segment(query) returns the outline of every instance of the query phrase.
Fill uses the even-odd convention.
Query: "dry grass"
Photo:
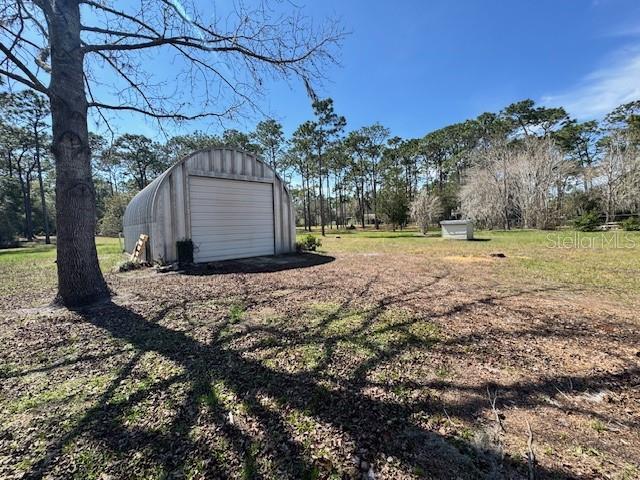
[[[322,247],[333,257],[293,259],[289,267],[250,269],[245,262],[183,274],[157,274],[147,270],[107,276],[117,294],[113,302],[77,312],[31,308],[37,297],[17,298],[0,315],[0,478],[350,478],[527,478],[527,421],[531,425],[538,478],[637,478],[640,472],[639,324],[631,295],[592,282],[564,281],[563,274],[523,262],[522,256],[544,264],[550,257],[568,263],[594,258],[590,268],[604,268],[617,256],[610,252],[555,255],[533,240],[530,247],[518,245],[518,234],[498,234],[488,242],[452,243],[433,238],[370,238],[341,234],[341,239],[327,238]],[[628,252],[621,252],[619,269],[640,273]],[[622,281],[615,274],[602,280],[612,287]],[[507,259],[487,256],[496,249],[505,252]],[[495,412],[488,396],[496,396]]]

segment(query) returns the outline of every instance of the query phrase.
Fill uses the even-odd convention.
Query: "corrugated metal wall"
[[[230,179],[273,184],[273,192],[275,247],[275,254],[289,253],[295,251],[295,219],[289,194],[280,178],[276,176],[271,168],[251,154],[233,149],[211,149],[193,153],[170,168],[135,196],[127,207],[124,218],[125,249],[132,251],[141,232],[150,235],[149,249],[152,261],[172,262],[176,260],[176,241],[189,238],[191,234],[191,218],[189,200],[189,176]]]

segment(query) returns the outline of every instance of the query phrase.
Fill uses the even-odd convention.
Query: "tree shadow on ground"
[[[275,256],[254,257],[245,259],[232,260],[195,264],[181,268],[177,273],[188,275],[202,276],[211,275],[241,273],[271,273],[294,269],[306,268],[323,265],[331,262],[335,260],[333,256],[310,253],[302,253],[300,254],[290,254]]]
[[[396,338],[383,346],[369,338],[370,329],[393,304],[400,304],[415,291],[408,289],[399,294],[390,294],[362,313],[362,321],[356,329],[330,336],[323,333],[334,321],[351,312],[350,301],[366,294],[374,279],[361,291],[352,293],[352,297],[323,316],[304,333],[277,326],[247,324],[232,331],[219,329],[207,343],[162,324],[169,314],[186,308],[183,302],[163,306],[153,318],[147,319],[130,309],[111,302],[79,312],[85,320],[134,348],[135,354],[100,398],[71,431],[50,446],[47,454],[33,466],[27,478],[45,478],[70,441],[81,435],[88,435],[106,450],[118,453],[141,452],[170,476],[183,476],[193,458],[208,458],[203,467],[203,478],[237,478],[241,468],[244,478],[263,478],[257,465],[259,453],[268,453],[280,478],[324,478],[332,473],[331,465],[324,465],[317,455],[292,435],[283,412],[300,412],[349,436],[360,463],[343,475],[349,478],[367,478],[369,471],[361,468],[365,461],[377,470],[382,459],[389,459],[407,474],[429,478],[527,478],[530,474],[523,458],[509,458],[493,448],[483,448],[426,428],[415,419],[417,415],[436,415],[444,411],[465,419],[475,420],[488,405],[478,400],[492,384],[475,387],[477,395],[467,402],[449,405],[428,396],[409,402],[394,402],[367,394],[365,389],[376,386],[366,374],[383,363],[400,355],[412,346],[425,345],[425,339],[411,330],[414,319],[401,319],[382,326],[378,331]],[[271,336],[271,344],[291,349],[299,345],[320,344],[323,353],[312,368],[294,373],[271,368],[249,355],[260,348],[259,342],[239,351],[231,347],[234,340],[257,332]],[[156,393],[162,393],[177,384],[185,385],[185,394],[169,425],[161,430],[132,429],[123,423],[123,414],[133,405]],[[146,390],[136,392],[126,399],[114,403],[113,396],[120,382],[129,375],[140,355],[152,352],[179,365],[182,371]],[[339,341],[355,338],[374,354],[342,381],[328,378],[324,370],[331,365]],[[211,385],[221,382],[236,401],[240,402],[266,433],[257,444],[249,429],[229,420],[232,410],[217,398],[210,399]],[[554,394],[559,378],[501,387],[502,395],[514,405],[526,407],[536,401],[532,391]],[[621,381],[614,374],[573,380],[576,385]],[[202,438],[193,433],[202,424],[217,424],[217,438]],[[223,438],[229,453],[223,460],[212,453],[212,444]],[[567,478],[566,472],[546,470],[536,467],[537,478]],[[496,299],[488,296],[456,307],[457,314],[478,303],[486,304]],[[467,388],[449,382],[425,383],[419,387],[442,388]]]

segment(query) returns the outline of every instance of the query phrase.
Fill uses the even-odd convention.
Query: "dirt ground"
[[[276,263],[233,262],[183,273],[158,273],[150,269],[108,276],[115,295],[112,302],[75,312],[45,308],[21,308],[19,304],[0,312],[0,478],[305,478],[385,478],[590,478],[640,479],[640,320],[635,308],[597,298],[590,293],[525,279],[506,284],[494,275],[499,258],[483,257],[474,261],[409,254],[342,253],[331,256],[303,256]]]

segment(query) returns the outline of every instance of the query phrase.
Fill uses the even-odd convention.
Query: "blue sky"
[[[514,101],[530,98],[547,105],[564,105],[573,116],[583,119],[600,117],[619,104],[640,97],[640,2],[628,0],[540,0],[533,1],[463,0],[386,1],[325,0],[308,3],[303,7],[308,15],[319,20],[328,16],[337,17],[351,34],[346,38],[339,56],[341,65],[326,69],[327,80],[318,90],[320,95],[333,97],[337,112],[346,116],[349,130],[378,121],[389,128],[395,136],[417,137],[448,124],[474,117],[485,111],[496,111]],[[302,85],[277,82],[269,85],[263,106],[268,113],[283,123],[287,135],[312,115],[310,102]],[[125,129],[152,135],[157,131],[153,124],[122,118],[120,122]],[[216,132],[220,126],[210,127],[205,121],[182,126],[176,133],[200,129]],[[229,128],[252,129],[257,119],[239,123],[227,122]]]

